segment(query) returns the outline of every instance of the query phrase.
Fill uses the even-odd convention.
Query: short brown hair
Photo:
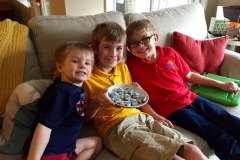
[[[98,49],[98,47],[102,39],[105,38],[106,41],[120,42],[124,41],[125,44],[126,42],[126,35],[125,31],[118,23],[114,22],[102,22],[104,23],[97,24],[95,28],[92,33],[92,41]]]
[[[87,51],[86,53],[90,55],[91,56],[92,64],[91,64],[93,67],[94,63],[94,53],[91,47],[87,44],[83,42],[77,41],[69,41],[61,45],[56,49],[55,54],[55,61],[58,62],[63,63],[67,56],[68,52],[73,50],[76,49],[80,50],[81,51]]]
[[[141,33],[145,31],[150,32],[152,32],[152,34],[155,34],[156,31],[155,31],[154,27],[151,22],[147,19],[137,19],[139,20],[135,20],[129,23],[126,30],[127,37],[130,37],[132,34]]]

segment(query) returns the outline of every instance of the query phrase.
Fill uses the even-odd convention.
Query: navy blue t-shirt
[[[38,117],[38,122],[52,130],[49,141],[43,154],[44,155],[48,155],[66,153],[74,152],[76,147],[76,141],[83,126],[84,114],[83,106],[84,98],[84,93],[81,87],[68,83],[62,82],[59,78],[55,78],[54,83],[47,88],[41,100],[42,105]],[[32,137],[32,135],[26,142],[24,146],[23,153],[23,157],[27,157]]]

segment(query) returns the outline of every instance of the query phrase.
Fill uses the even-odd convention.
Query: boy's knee
[[[184,145],[184,153],[190,154],[194,154],[202,152],[201,151],[198,147],[192,144],[187,143],[185,144]]]

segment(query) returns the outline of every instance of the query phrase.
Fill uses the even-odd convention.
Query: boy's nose
[[[82,62],[78,64],[78,68],[85,68],[86,67],[85,63]]]
[[[142,46],[140,47],[144,46],[144,42],[143,44],[140,40],[139,43],[137,47]]]
[[[113,49],[115,50],[112,50],[110,54],[111,56],[112,57],[116,57],[117,55],[117,50]]]

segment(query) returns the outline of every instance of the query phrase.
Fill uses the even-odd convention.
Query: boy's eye
[[[103,47],[106,49],[107,49],[111,48],[108,46]]]
[[[72,60],[73,63],[78,63],[80,61],[76,60]]]
[[[122,47],[118,47],[117,50],[122,50],[123,48]]]
[[[87,65],[91,65],[91,63],[89,62],[84,63]]]
[[[140,40],[144,43],[149,41],[149,37],[146,37]]]
[[[130,43],[130,46],[138,46],[139,42],[137,41]]]

